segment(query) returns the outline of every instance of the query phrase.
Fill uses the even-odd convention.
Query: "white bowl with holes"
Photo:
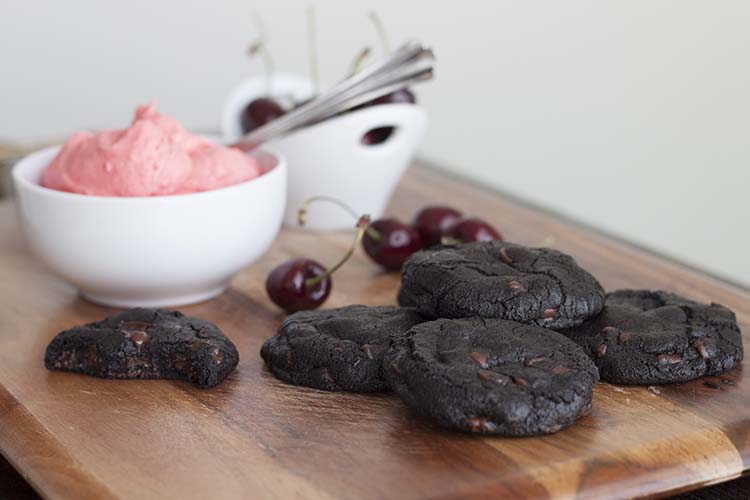
[[[32,252],[55,273],[79,289],[80,293],[93,302],[120,307],[152,307],[177,306],[203,301],[222,293],[237,272],[260,257],[269,247],[279,230],[285,205],[286,165],[283,157],[261,150],[254,154],[259,160],[264,172],[261,176],[229,187],[197,193],[146,197],[113,197],[84,195],[53,190],[40,185],[41,174],[60,149],[51,147],[29,155],[14,166],[12,173],[22,226]]]
[[[427,115],[424,109],[415,104],[383,104],[352,111],[299,130],[266,144],[287,159],[288,173],[287,205],[284,217],[284,224],[297,225],[298,208],[309,198],[315,196],[333,197],[349,205],[359,214],[367,213],[375,219],[381,215],[401,175],[412,160],[427,128]],[[240,85],[232,92],[225,105],[222,122],[222,134],[225,141],[236,141],[242,134],[240,119],[243,108],[254,98],[269,95],[269,82],[264,78],[251,78]],[[320,230],[335,230],[353,228],[356,221],[346,212],[331,204],[317,203],[309,208],[306,228]],[[312,89],[309,80],[288,75],[278,75],[270,79],[270,95],[302,101],[311,95]],[[369,130],[390,127],[394,130],[383,143],[369,145],[365,144],[361,140]]]

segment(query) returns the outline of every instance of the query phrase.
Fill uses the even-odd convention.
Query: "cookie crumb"
[[[648,390],[653,394],[655,395],[659,395],[661,394],[661,390],[657,387],[652,385],[653,386],[648,386]]]

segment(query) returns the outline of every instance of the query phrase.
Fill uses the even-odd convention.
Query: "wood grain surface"
[[[286,229],[263,259],[237,275],[230,290],[216,299],[181,310],[216,322],[237,345],[242,359],[237,370],[221,385],[209,391],[172,381],[110,381],[44,370],[43,355],[46,344],[61,329],[100,318],[114,311],[79,299],[74,290],[33,261],[22,242],[12,204],[3,201],[0,212],[0,451],[42,496],[58,498],[276,498],[617,498],[668,494],[734,478],[750,468],[750,381],[741,366],[723,377],[652,388],[597,385],[592,414],[553,436],[514,439],[478,437],[445,431],[407,410],[393,394],[369,395],[337,394],[284,385],[266,371],[258,354],[261,343],[273,333],[282,317],[263,292],[264,275],[276,264],[289,257],[304,255],[332,264],[350,243],[351,234],[319,234]],[[408,220],[423,204],[445,202],[494,222],[508,240],[529,244],[544,244],[569,252],[609,289],[624,287],[664,288],[699,300],[720,302],[737,312],[748,350],[750,293],[657,256],[434,171],[413,167],[402,180],[389,211]],[[334,277],[334,289],[326,307],[357,303],[394,304],[399,276],[381,272],[360,253]]]

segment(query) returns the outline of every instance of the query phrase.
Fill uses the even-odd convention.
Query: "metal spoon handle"
[[[404,87],[430,79],[433,75],[434,55],[432,51],[417,42],[407,42],[387,58],[364,69],[339,83],[310,101],[244,136],[232,146],[248,151],[267,141],[284,135],[301,127],[315,123]]]

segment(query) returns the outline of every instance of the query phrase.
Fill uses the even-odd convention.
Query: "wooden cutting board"
[[[23,246],[12,205],[3,202],[0,211],[0,450],[41,495],[58,498],[200,498],[515,498],[610,498],[662,494],[731,479],[750,469],[750,376],[739,367],[725,376],[656,388],[596,386],[592,414],[553,436],[518,439],[477,437],[444,431],[405,408],[394,395],[335,394],[285,385],[274,379],[264,367],[258,354],[261,343],[275,331],[281,316],[266,297],[263,286],[267,271],[287,257],[306,255],[331,264],[350,243],[351,234],[321,235],[286,229],[262,260],[240,273],[227,293],[211,301],[181,310],[216,322],[237,345],[242,357],[237,371],[216,389],[201,390],[184,383],[165,381],[109,381],[45,370],[42,359],[46,343],[61,329],[103,317],[114,311],[80,300],[73,289],[36,264]],[[599,278],[607,289],[626,287],[664,288],[702,301],[717,301],[735,310],[742,326],[747,351],[750,293],[660,257],[434,171],[412,167],[399,187],[389,211],[408,220],[423,204],[444,202],[491,220],[511,242],[551,245],[569,253]],[[354,303],[394,304],[399,276],[381,272],[361,254],[336,274],[328,308]]]

